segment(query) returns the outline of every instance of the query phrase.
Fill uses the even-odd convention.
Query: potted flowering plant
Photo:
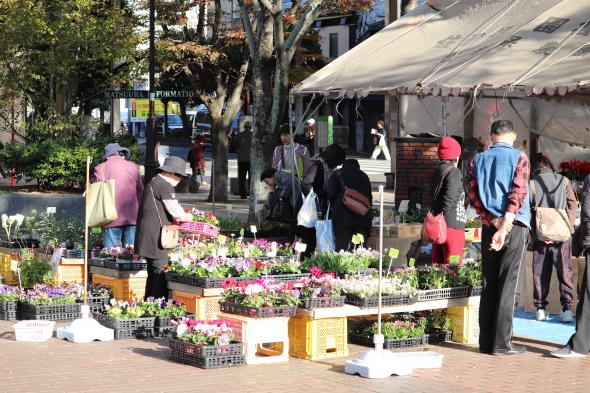
[[[17,305],[22,296],[22,291],[18,287],[3,285],[0,284],[0,320],[17,320]]]
[[[342,281],[342,291],[346,296],[346,303],[358,306],[364,308],[378,307],[379,281],[377,277],[358,275],[360,276],[354,276]],[[404,282],[400,277],[384,277],[381,284],[382,302],[382,306],[391,306],[409,304],[415,303],[416,299],[417,289],[412,286],[409,282]]]
[[[132,300],[130,302],[117,300],[113,298],[105,307],[105,313],[99,313],[92,315],[96,320],[104,326],[115,330],[115,339],[124,339],[133,337],[139,334],[146,334],[152,336],[154,335],[155,316],[149,315],[146,312],[147,307],[140,302]]]
[[[173,322],[174,327],[172,331],[172,336],[169,341],[171,352],[171,359],[180,362],[203,368],[237,367],[244,364],[243,347],[243,343],[233,343],[233,329],[224,321],[197,321],[186,318],[182,318],[181,320]]]
[[[378,264],[379,256],[379,252],[369,249],[359,247],[350,252],[346,251],[342,251],[336,252],[332,251],[316,253],[304,262],[304,267],[310,269],[313,267],[317,267],[326,272],[333,272],[341,277],[350,274],[356,274],[364,272],[370,267]]]
[[[477,296],[481,295],[482,285],[482,276],[481,265],[479,261],[465,259],[463,263],[457,270],[457,282],[461,285],[465,285],[471,288],[470,292],[470,296]]]
[[[139,305],[144,309],[144,315],[149,316],[155,316],[155,327],[160,335],[163,335],[169,332],[172,327],[172,321],[179,320],[187,315],[187,311],[185,307],[174,300],[169,301],[162,297],[157,299],[153,297],[149,297]]]
[[[434,264],[432,265],[418,269],[418,280],[420,291],[418,297],[418,301],[459,298],[462,297],[467,297],[469,292],[469,285],[461,285],[457,278],[457,265],[442,265]]]
[[[93,313],[97,313],[103,311],[104,307],[109,301],[111,297],[111,290],[108,286],[101,284],[89,284],[87,294],[87,302],[90,307],[90,311]],[[82,302],[82,297],[78,300]]]
[[[344,305],[345,296],[341,296],[340,280],[335,278],[333,273],[322,273],[320,268],[311,268],[311,278],[302,278],[297,282],[300,287],[300,302],[299,306],[303,308],[316,308],[339,307]]]
[[[255,281],[241,282],[237,282],[233,279],[226,280],[223,284],[224,291],[220,303],[222,312],[226,312],[254,317],[260,317],[264,318],[286,316],[294,316],[299,302],[299,290],[296,290],[293,282],[278,284],[273,284],[272,280],[267,280],[260,278]]]
[[[59,285],[36,284],[33,288],[26,291],[23,296],[19,304],[19,308],[23,319],[35,319],[52,320],[58,322],[67,322],[78,318],[80,313],[80,304],[76,302],[83,292],[83,285],[72,283],[64,283]]]
[[[384,349],[390,349],[420,345],[424,343],[424,338],[428,323],[428,319],[424,317],[416,317],[409,315],[403,315],[399,316],[392,316],[392,318],[384,320],[381,326],[381,331],[385,338]],[[352,325],[349,335],[350,342],[361,345],[369,346],[373,346],[373,337],[378,331],[377,322],[364,320]]]

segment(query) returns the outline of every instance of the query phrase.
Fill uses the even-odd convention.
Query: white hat
[[[307,120],[307,124],[311,126],[315,124],[315,119],[311,118]]]

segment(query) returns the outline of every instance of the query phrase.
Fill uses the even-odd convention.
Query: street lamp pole
[[[146,184],[155,176],[156,168],[159,167],[159,163],[157,159],[157,150],[155,130],[155,0],[150,0],[149,5],[149,112],[147,122],[146,145],[145,176],[145,180]]]

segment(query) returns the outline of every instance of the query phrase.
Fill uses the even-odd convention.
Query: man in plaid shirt
[[[493,145],[488,151],[478,154],[471,163],[471,176],[468,196],[472,205],[483,219],[482,238],[482,258],[483,288],[480,304],[479,320],[480,330],[479,346],[480,352],[501,355],[510,355],[524,353],[526,348],[513,345],[511,341],[516,291],[520,266],[524,257],[530,224],[530,210],[528,194],[528,185],[530,170],[529,160],[525,153],[513,147],[517,135],[511,122],[506,120],[497,120],[491,126],[491,138]]]

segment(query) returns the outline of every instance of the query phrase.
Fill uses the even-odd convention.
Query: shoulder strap
[[[455,167],[454,166],[450,166],[450,168],[446,169],[441,175],[441,180],[438,185],[435,191],[433,196],[433,200],[436,200],[442,188],[442,186],[446,178],[453,169],[455,169]]]
[[[285,145],[281,146],[281,151],[280,149],[281,157],[281,168],[284,169],[285,167],[285,159],[284,146]]]
[[[162,225],[161,216],[160,216],[158,207],[156,201],[155,196],[153,190],[153,185],[150,181],[150,188],[152,196],[152,198],[154,202],[154,206],[155,206],[158,217],[160,223],[160,227],[164,226]]]
[[[533,199],[533,204],[535,208],[538,207],[538,203],[536,195],[536,191],[535,180],[533,179],[531,179],[529,183]]]

